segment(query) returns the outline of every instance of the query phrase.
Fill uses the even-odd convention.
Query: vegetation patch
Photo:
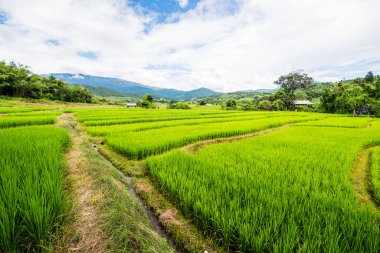
[[[374,121],[372,128],[343,129],[299,126],[287,128],[254,138],[235,142],[210,145],[199,150],[195,155],[177,151],[147,159],[148,169],[161,187],[180,203],[181,210],[202,230],[216,237],[221,246],[229,250],[247,252],[271,252],[318,251],[322,249],[333,252],[379,252],[380,246],[379,238],[380,233],[378,216],[373,214],[366,206],[358,208],[354,189],[349,176],[357,153],[365,146],[378,144],[380,140],[380,121]]]
[[[59,227],[67,207],[67,203],[64,196],[64,167],[62,163],[62,153],[69,143],[69,137],[65,130],[50,126],[42,127],[22,127],[15,129],[0,129],[0,157],[0,184],[1,188],[0,195],[0,250],[4,252],[16,252],[32,250],[40,250],[51,247],[54,231]]]

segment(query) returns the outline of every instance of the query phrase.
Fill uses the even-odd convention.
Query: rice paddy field
[[[380,120],[375,118],[298,112],[256,112],[224,111],[217,108],[194,108],[186,111],[165,109],[149,110],[117,107],[65,108],[38,106],[22,107],[2,106],[0,112],[0,252],[41,251],[53,242],[52,238],[65,213],[64,180],[65,167],[61,159],[70,141],[67,131],[54,125],[61,114],[68,113],[74,116],[84,134],[99,139],[103,145],[127,159],[144,164],[148,175],[159,189],[202,234],[206,236],[226,252],[380,252]],[[353,168],[361,151],[369,149],[369,162],[359,176]],[[370,197],[365,201],[361,199],[359,186]],[[354,179],[361,178],[360,186],[354,184]]]
[[[59,225],[67,205],[63,196],[63,189],[64,185],[63,178],[65,166],[62,162],[62,155],[69,142],[69,137],[65,130],[49,125],[56,122],[56,116],[60,114],[55,108],[47,107],[36,108],[32,107],[21,108],[17,107],[1,107],[0,112],[4,113],[0,118],[0,227],[0,252],[33,252],[42,250],[51,244],[54,231]]]
[[[202,231],[228,251],[247,252],[380,252],[380,218],[378,206],[375,212],[362,203],[358,203],[357,194],[353,186],[351,168],[360,149],[380,145],[380,120],[365,117],[355,118],[347,116],[310,113],[278,112],[231,112],[211,110],[194,110],[183,112],[128,110],[99,111],[93,110],[79,110],[75,114],[90,135],[102,138],[106,146],[130,159],[145,159],[148,170],[163,191],[175,199],[179,209]],[[255,133],[272,127],[279,130],[254,137],[230,142],[207,145],[193,153],[181,147],[217,138],[225,138]],[[371,156],[371,167],[368,172],[368,191],[375,202],[379,199],[379,150],[375,149]]]

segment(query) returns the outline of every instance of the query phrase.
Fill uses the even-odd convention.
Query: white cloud
[[[183,89],[191,89],[203,86],[222,91],[242,90],[273,87],[273,81],[280,75],[298,69],[303,69],[311,74],[318,80],[335,80],[365,73],[366,69],[380,70],[380,34],[376,32],[380,23],[380,16],[377,12],[380,7],[380,0],[310,0],[306,1],[288,0],[237,0],[236,2],[219,0],[201,0],[195,8],[185,13],[178,13],[172,16],[176,22],[151,24],[156,15],[143,16],[127,6],[123,0],[80,0],[74,1],[52,0],[0,0],[0,9],[4,10],[10,17],[6,25],[0,25],[0,56],[8,61],[13,60],[31,66],[33,71],[40,73],[59,72],[83,73],[97,75],[118,77],[150,85]],[[96,52],[97,61],[91,61],[78,55],[79,51]],[[59,41],[56,46],[47,45],[48,40]],[[146,34],[145,27],[148,22],[152,28]]]
[[[178,0],[178,4],[179,4],[181,8],[186,8],[188,4],[188,0]]]

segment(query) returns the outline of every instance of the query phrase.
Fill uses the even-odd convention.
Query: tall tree
[[[365,77],[365,81],[368,82],[372,83],[374,80],[374,76],[372,72],[373,71],[369,71],[366,75]]]
[[[313,78],[308,76],[306,73],[302,73],[302,71],[296,71],[290,73],[286,75],[281,76],[278,80],[274,82],[277,85],[282,88],[286,95],[283,102],[284,102],[285,107],[290,110],[294,110],[295,109],[294,102],[296,97],[294,93],[298,90],[302,90],[307,88],[312,84],[313,80]]]
[[[148,94],[145,94],[142,98],[143,101],[151,103],[153,102],[153,98],[152,95]]]

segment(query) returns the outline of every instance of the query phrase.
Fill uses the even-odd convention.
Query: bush
[[[171,109],[191,109],[191,108],[187,103],[179,102],[180,103],[170,104],[168,108]]]

